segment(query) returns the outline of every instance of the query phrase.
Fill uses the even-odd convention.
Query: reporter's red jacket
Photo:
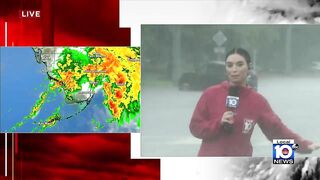
[[[252,156],[252,146],[250,140],[255,124],[257,123],[263,132],[270,141],[274,139],[294,139],[295,143],[299,144],[299,153],[310,153],[310,151],[307,147],[311,142],[303,139],[285,126],[280,119],[272,110],[266,99],[261,95],[249,87],[241,87],[239,93],[239,106],[236,111],[233,133],[230,134],[226,133],[221,127],[221,119],[223,114],[226,110],[226,98],[228,94],[229,82],[225,81],[217,85],[210,87],[204,91],[196,106],[189,126],[192,134],[196,137],[202,139],[202,143],[199,151],[198,156]],[[272,151],[272,147],[270,147],[270,152]]]

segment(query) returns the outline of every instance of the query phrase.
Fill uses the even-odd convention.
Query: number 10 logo
[[[276,164],[293,164],[294,162],[294,151],[292,147],[294,143],[290,141],[284,140],[278,141],[280,140],[275,142],[274,140],[273,147],[273,163]]]

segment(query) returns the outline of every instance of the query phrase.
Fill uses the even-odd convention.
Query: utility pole
[[[286,31],[286,41],[285,45],[286,43],[285,52],[285,73],[288,74],[292,72],[292,50],[291,52],[292,48],[292,25],[289,25]]]
[[[171,32],[172,32],[172,41],[173,45],[172,52],[172,62],[173,60],[172,67],[172,79],[175,85],[176,84],[177,84],[182,73],[181,62],[182,62],[181,51],[181,28],[177,27],[174,27]]]

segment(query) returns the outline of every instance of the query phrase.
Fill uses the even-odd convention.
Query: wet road
[[[142,99],[141,128],[142,146],[141,150],[143,156],[196,156],[201,142],[201,140],[192,136],[189,131],[189,123],[195,106],[201,94],[201,91],[185,92],[178,91],[174,86],[146,86],[142,85]],[[276,113],[288,127],[306,139],[320,143],[320,118],[319,114],[320,106],[320,76],[280,77],[275,76],[266,78],[261,77],[259,81],[259,91],[269,102],[271,106]],[[256,126],[251,139],[254,151],[253,156],[264,157],[271,157],[272,149],[272,143],[268,141],[262,133],[258,126]],[[320,156],[320,149],[311,154],[302,156]]]

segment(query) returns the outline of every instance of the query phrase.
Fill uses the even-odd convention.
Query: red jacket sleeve
[[[210,118],[210,115],[208,110],[208,106],[207,102],[208,98],[207,92],[204,92],[200,98],[200,99],[197,104],[193,114],[192,117],[189,127],[192,134],[196,137],[202,139],[211,139],[213,138],[219,133],[220,129],[220,120],[219,118],[213,119],[215,118]],[[210,108],[214,108],[215,107],[210,107]]]
[[[308,147],[312,142],[305,140],[297,134],[293,132],[287,127],[283,124],[279,117],[274,113],[269,104],[262,96],[262,103],[260,106],[261,114],[260,112],[260,117],[258,123],[262,131],[271,142],[274,139],[294,139],[295,143],[299,144],[299,147],[298,152],[301,153],[311,153],[311,151]]]

